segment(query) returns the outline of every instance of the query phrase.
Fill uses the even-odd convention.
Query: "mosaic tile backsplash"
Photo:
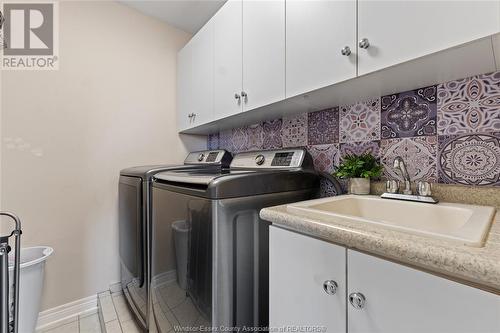
[[[401,179],[393,170],[392,163],[396,156],[400,156],[405,160],[412,180],[424,180],[441,183],[483,186],[500,186],[500,72],[495,72],[394,94],[346,105],[335,106],[329,109],[286,117],[244,127],[222,131],[208,136],[208,149],[219,148],[234,152],[292,147],[306,147],[313,157],[315,168],[319,171],[332,172],[345,155],[369,152],[378,158],[384,166],[384,179]]]

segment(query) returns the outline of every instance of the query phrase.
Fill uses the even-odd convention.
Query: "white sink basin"
[[[288,205],[287,209],[292,212],[305,213],[313,217],[338,218],[376,225],[410,233],[457,242],[470,246],[481,247],[483,244],[496,210],[492,207],[446,203],[430,204],[383,199],[377,196],[366,196],[344,195],[340,196],[296,203]]]

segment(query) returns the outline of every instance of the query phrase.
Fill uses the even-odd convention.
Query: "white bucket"
[[[44,268],[46,259],[52,254],[53,249],[45,246],[36,246],[38,247],[21,248],[20,282],[19,309],[19,333],[31,333],[35,332],[40,307],[44,276]],[[14,248],[9,254],[9,267],[10,301],[10,305],[12,301],[13,290]]]

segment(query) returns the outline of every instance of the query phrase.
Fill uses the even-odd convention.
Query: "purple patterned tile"
[[[327,144],[323,145],[316,145],[307,147],[308,152],[311,154],[313,161],[315,170],[323,172],[331,173],[333,171],[334,167],[339,165],[339,153],[338,144]]]
[[[218,133],[209,134],[207,138],[207,149],[211,150],[214,149],[219,149],[219,133],[217,132]]]
[[[496,73],[480,75],[468,78],[445,83],[438,86],[437,102],[438,108],[438,122],[437,126],[439,135],[453,135],[469,133],[488,132],[496,132],[500,131],[500,72],[494,72]]]
[[[370,142],[366,142],[346,143],[340,144],[340,155],[341,159],[347,155],[358,155],[358,156],[363,154],[368,153],[372,154],[375,158],[380,158],[380,141],[372,141]]]
[[[263,130],[263,149],[277,149],[282,148],[283,144],[282,143],[281,133],[282,127],[282,119],[275,119],[277,120],[267,121],[262,124]]]
[[[219,132],[219,149],[224,149],[230,152],[234,152],[234,146],[232,140],[233,134],[233,130],[231,129],[227,129],[229,130],[224,130]]]
[[[343,194],[338,192],[334,185],[329,179],[325,178],[321,178],[320,181],[319,197],[322,198],[327,197],[331,197],[339,195]]]
[[[438,173],[440,182],[467,185],[500,185],[500,133],[487,134],[481,133],[471,133],[473,134],[439,136]]]
[[[289,117],[284,117],[283,120],[281,136],[282,136],[283,147],[299,147],[307,145],[308,135],[308,117],[307,113],[301,114]]]
[[[247,151],[262,150],[263,148],[263,127],[261,123],[257,124],[251,125],[246,128],[247,134]]]
[[[311,145],[325,144],[334,143],[338,143],[339,139],[339,114],[338,107],[334,108],[315,112],[308,113],[308,144]]]
[[[384,139],[436,135],[436,116],[437,112],[436,97],[436,86],[431,86],[423,88],[401,93],[384,96],[381,99],[381,138]]]
[[[248,140],[247,131],[246,127],[241,127],[239,128],[234,128],[232,131],[232,138],[233,152],[236,153],[246,151],[248,148]]]
[[[380,140],[380,100],[379,98],[348,105],[344,105],[340,107],[340,142],[342,143],[366,141]]]
[[[437,136],[426,136],[424,137],[385,139],[381,140],[380,146],[381,154],[381,162],[384,168],[384,178],[389,179],[397,179],[402,180],[401,176],[394,171],[393,164],[394,158],[398,156],[402,157],[406,164],[411,181],[424,180],[434,182],[437,180],[436,158],[437,152]]]

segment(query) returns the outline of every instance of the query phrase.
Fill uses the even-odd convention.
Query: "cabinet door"
[[[496,33],[500,27],[500,14],[499,1],[429,1],[425,0],[415,1],[388,1],[358,0],[358,39],[367,38],[370,45],[367,49],[358,49],[358,75],[364,74],[438,51]]]
[[[270,297],[270,327],[295,326],[324,326],[327,332],[346,332],[346,311],[345,294],[346,290],[345,275],[345,264],[346,252],[345,248],[292,232],[271,226],[270,233],[269,293]],[[334,295],[326,294],[323,285],[326,280],[333,280],[339,285]]]
[[[189,128],[191,125],[191,117],[188,116],[191,112],[193,99],[191,98],[192,94],[191,77],[191,65],[192,49],[190,44],[188,43],[185,47],[178,52],[177,59],[177,123],[179,131]]]
[[[285,99],[285,0],[269,0],[267,1],[243,1],[243,90],[247,96],[243,100],[243,110],[250,110]]]
[[[236,99],[235,94],[241,95],[242,83],[242,4],[241,0],[229,0],[224,5],[216,14],[213,19],[214,30],[214,114],[216,119],[218,119],[241,112],[241,99]]]
[[[213,29],[212,22],[208,22],[190,41],[192,51],[191,86],[191,100],[193,118],[191,126],[197,126],[211,121],[213,117],[213,40]]]
[[[286,96],[291,97],[355,77],[356,71],[356,1],[319,1],[287,0],[286,5]],[[346,46],[350,48],[351,55],[342,55],[341,51]]]
[[[349,333],[373,332],[393,333],[423,333],[445,333],[500,332],[500,296],[496,295],[413,269],[371,256],[354,251],[348,249],[348,294],[359,292],[365,296],[366,300],[364,308],[358,310],[348,303],[348,327]]]

